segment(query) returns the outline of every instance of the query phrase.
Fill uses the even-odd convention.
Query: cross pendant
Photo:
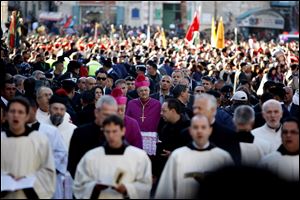
[[[139,117],[143,120],[141,121],[144,122],[144,120],[146,117],[144,115],[144,107],[143,105],[142,112],[142,117]]]
[[[145,118],[147,118],[143,116],[139,118],[143,119],[142,120],[143,123]]]

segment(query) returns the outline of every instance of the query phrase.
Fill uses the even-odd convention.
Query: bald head
[[[205,124],[210,125],[208,118],[204,115],[200,114],[196,115],[192,118],[191,123],[191,124],[196,123],[199,121],[203,121],[204,123]]]
[[[212,132],[212,128],[208,119],[206,116],[200,114],[195,116],[194,116],[191,121],[191,125],[189,129],[190,134],[194,141],[197,145],[200,148],[204,148],[204,147],[208,142],[209,136],[210,136]]]
[[[95,85],[96,87],[96,79],[92,77],[87,77],[86,80],[86,86],[87,90],[91,90]]]

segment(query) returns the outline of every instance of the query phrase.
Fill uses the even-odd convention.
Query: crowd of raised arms
[[[204,39],[192,44],[178,37],[165,37],[159,28],[148,38],[143,34],[119,36],[108,35],[94,36],[35,34],[22,37],[18,48],[10,48],[3,37],[1,44],[1,102],[1,198],[8,198],[179,198],[211,198],[219,192],[237,188],[248,193],[242,185],[253,179],[259,183],[255,186],[250,185],[258,190],[264,188],[265,184],[273,184],[274,188],[270,192],[275,196],[281,192],[282,183],[287,184],[299,182],[299,42],[274,42],[258,41],[254,36],[238,43],[229,39],[225,41],[225,48],[217,49]],[[15,182],[17,187],[13,189],[11,182]],[[288,185],[294,190],[293,185]]]

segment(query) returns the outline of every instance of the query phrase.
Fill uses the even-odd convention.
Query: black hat
[[[145,73],[146,69],[145,65],[136,65],[136,70],[143,71],[144,71]]]
[[[66,79],[61,82],[62,84],[62,88],[67,89],[71,89],[71,90],[75,88],[76,88],[76,84],[73,80],[69,79]]]
[[[135,78],[132,76],[128,76],[124,79],[127,81],[135,81]]]
[[[65,97],[63,97],[55,94],[50,98],[49,103],[50,105],[54,103],[60,103],[66,105],[67,103],[67,98]]]
[[[205,93],[212,95],[216,98],[220,98],[221,96],[222,95],[218,92],[214,90],[210,90]]]

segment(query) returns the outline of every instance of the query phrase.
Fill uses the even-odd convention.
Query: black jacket
[[[190,120],[188,119],[183,115],[181,115],[181,118],[174,124],[169,123],[165,121],[162,125],[162,129],[158,131],[159,142],[160,141],[162,142],[157,143],[156,157],[153,163],[153,174],[159,177],[167,161],[168,157],[161,156],[162,152],[163,154],[163,149],[170,151],[173,151],[178,148],[186,145],[182,137],[181,131],[190,126]]]
[[[158,92],[156,93],[154,93],[150,95],[150,97],[155,99],[159,101],[160,101],[160,93]],[[172,97],[171,93],[170,95],[166,95],[164,99],[167,100],[165,99],[171,98],[172,98]]]
[[[75,177],[75,174],[77,166],[79,162],[84,155],[84,154],[90,150],[100,146],[103,145],[106,140],[102,130],[101,131],[101,127],[97,125],[93,122],[93,123],[86,124],[79,127],[75,129],[70,142],[68,161],[68,166],[67,168],[73,178]]]
[[[79,124],[81,125],[89,123],[94,121],[95,119],[94,111],[95,109],[95,104],[89,104],[83,108],[82,111],[79,112],[78,116],[79,120]]]

